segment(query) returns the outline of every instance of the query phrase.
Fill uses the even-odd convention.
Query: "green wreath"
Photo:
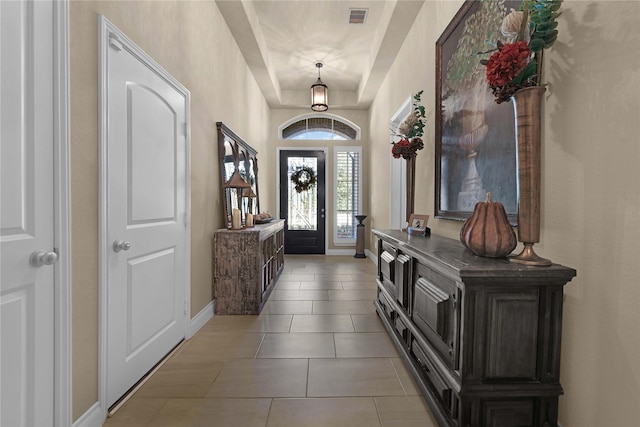
[[[317,176],[314,170],[310,167],[306,166],[303,166],[291,175],[291,180],[294,185],[296,192],[299,193],[309,190],[312,187],[316,185],[317,181]]]

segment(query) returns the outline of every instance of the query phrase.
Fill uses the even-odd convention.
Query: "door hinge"
[[[184,303],[184,314],[187,315],[188,313],[188,305],[186,300]]]
[[[109,45],[113,48],[118,51],[122,51],[122,45],[117,35],[110,33],[109,36]]]
[[[183,216],[183,220],[185,228],[186,227],[188,227],[189,223],[189,218],[187,213],[186,212]]]
[[[183,124],[183,134],[185,137],[188,136],[188,125],[185,121]]]

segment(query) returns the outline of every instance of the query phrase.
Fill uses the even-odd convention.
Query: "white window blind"
[[[350,244],[355,243],[357,222],[354,216],[360,213],[361,209],[361,157],[362,151],[361,147],[334,147],[334,172],[335,194],[334,198],[335,204],[335,224],[334,243]]]

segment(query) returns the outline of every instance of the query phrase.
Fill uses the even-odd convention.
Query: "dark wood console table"
[[[284,266],[284,220],[276,219],[269,223],[242,230],[229,230],[225,229],[217,230],[214,234],[214,258],[213,262],[214,276],[214,290],[216,301],[216,314],[258,314],[267,300]]]
[[[555,264],[549,267],[531,267],[510,263],[506,258],[494,259],[474,256],[458,241],[434,235],[430,237],[412,236],[398,230],[372,230],[378,241],[378,297],[375,303],[377,311],[409,370],[441,426],[486,427],[557,426],[558,398],[563,392],[559,379],[562,320],[563,286],[576,275],[576,270]]]

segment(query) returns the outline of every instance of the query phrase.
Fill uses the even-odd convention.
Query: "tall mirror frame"
[[[244,213],[259,214],[258,170],[257,151],[225,125],[221,122],[217,122],[218,143],[220,166],[221,188],[225,224],[229,223],[233,209],[239,209]],[[229,185],[236,170],[245,183],[250,184],[250,188],[236,188]]]

